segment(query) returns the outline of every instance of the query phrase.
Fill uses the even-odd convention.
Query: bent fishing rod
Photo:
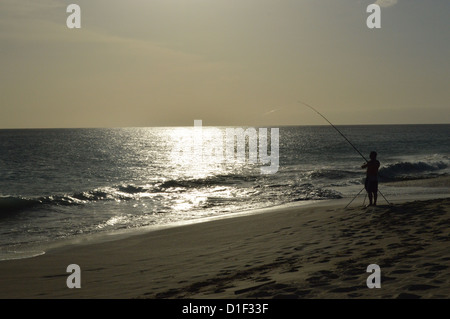
[[[342,132],[334,125],[323,115],[313,107],[310,105],[304,102],[300,101],[298,101],[299,103],[304,105],[310,108],[324,119],[341,135],[353,148],[365,161],[367,163],[368,161],[364,155],[358,150]],[[381,192],[381,191],[378,190],[378,191],[386,201],[389,205],[390,203]]]
[[[338,128],[334,125],[323,115],[310,105],[304,102],[300,101],[297,101],[300,103],[310,108],[324,119],[341,135],[353,148],[356,152],[358,152],[361,157],[367,162],[369,161],[365,158],[365,157],[350,141]]]

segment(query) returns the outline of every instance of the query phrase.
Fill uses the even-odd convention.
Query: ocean
[[[245,148],[248,152],[245,159],[220,157],[222,143],[227,127],[202,127],[203,142],[200,153],[185,151],[195,149],[195,137],[199,127],[181,127],[68,129],[32,129],[0,130],[0,260],[29,257],[41,253],[38,247],[59,241],[97,234],[164,226],[182,222],[193,222],[243,212],[250,212],[269,207],[301,205],[313,201],[346,198],[350,200],[362,189],[365,173],[360,167],[365,161],[331,126],[291,126],[268,129],[267,137],[256,128],[259,146],[264,137],[267,143],[267,154],[274,156],[270,163],[251,159],[250,137]],[[450,144],[449,134],[450,124],[437,125],[394,125],[338,126],[339,130],[368,158],[370,151],[375,150],[381,163],[380,176],[380,189],[388,200],[390,196],[429,194],[448,196],[448,189],[417,187],[390,187],[388,182],[430,178],[449,175]],[[263,173],[262,167],[269,167],[269,163],[278,165],[269,173]]]

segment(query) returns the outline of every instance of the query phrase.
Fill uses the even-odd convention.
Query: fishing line
[[[368,161],[360,151],[355,147],[341,131],[334,125],[324,116],[313,107],[305,102],[299,101],[298,102],[310,108],[318,114],[323,118],[339,133],[359,154],[367,163]]]
[[[341,135],[353,148],[366,162],[367,163],[368,161],[364,155],[358,150],[342,132],[334,125],[323,115],[313,107],[305,102],[299,101],[298,102],[310,108],[324,119]],[[379,189],[378,191],[389,205],[391,204],[381,192]],[[361,193],[362,189],[360,192]],[[358,194],[357,197],[359,194],[358,192]]]

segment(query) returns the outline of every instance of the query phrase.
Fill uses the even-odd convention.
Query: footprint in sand
[[[410,271],[412,270],[400,269],[399,270],[395,270],[390,273],[393,274],[404,274],[412,272]]]
[[[420,299],[421,297],[417,295],[408,293],[402,293],[397,296],[397,299]]]
[[[428,270],[431,271],[435,272],[443,270],[450,268],[448,266],[444,265],[437,265],[432,267]]]
[[[430,279],[435,277],[436,275],[436,273],[431,273],[432,272],[428,273],[425,273],[416,275],[419,277],[427,278]]]
[[[415,285],[411,285],[404,287],[409,291],[423,291],[438,288],[437,286],[428,285],[424,284],[417,284]]]
[[[362,287],[360,286],[353,286],[349,287],[341,287],[330,290],[330,292],[342,293],[343,292],[353,292],[362,289]]]

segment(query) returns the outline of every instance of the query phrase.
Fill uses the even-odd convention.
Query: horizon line
[[[178,125],[160,126],[156,125],[154,126],[107,126],[65,127],[10,127],[0,128],[0,130],[39,130],[52,129],[56,130],[71,129],[116,129],[139,128],[185,128],[194,127],[194,125]],[[231,127],[305,127],[318,126],[316,127],[325,126],[323,127],[330,126],[330,124],[285,124],[281,125],[217,125],[202,125],[202,127],[224,127],[222,128]],[[335,126],[410,126],[421,125],[425,126],[438,125],[450,125],[450,123],[397,123],[395,124],[335,124]]]

